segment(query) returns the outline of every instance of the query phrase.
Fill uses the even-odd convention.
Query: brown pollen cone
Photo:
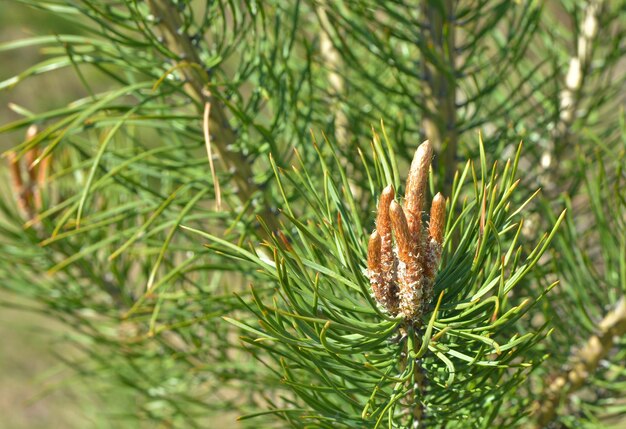
[[[8,152],[7,156],[14,192],[19,195],[23,188],[23,182],[21,174],[21,169],[17,155],[15,152]]]
[[[397,311],[396,282],[396,272],[397,262],[394,258],[390,215],[389,210],[390,205],[394,198],[395,192],[393,187],[389,185],[382,191],[378,206],[378,213],[376,221],[376,231],[380,237],[380,274],[378,283],[380,286],[374,292],[377,301],[393,314]],[[376,283],[372,280],[372,284]]]
[[[434,198],[432,202],[430,215],[429,234],[426,246],[426,256],[423,262],[424,274],[430,281],[434,280],[435,274],[440,261],[443,239],[445,224],[445,199],[439,192]]]
[[[29,208],[30,194],[28,189],[26,186],[22,177],[22,172],[20,162],[15,152],[9,152],[7,155],[12,183],[13,192],[17,202],[18,207],[23,214],[29,217]]]
[[[376,222],[377,231],[378,231],[382,238],[391,232],[389,221],[389,206],[395,195],[395,192],[391,184],[383,189],[379,201],[378,208],[378,212]]]
[[[408,173],[404,206],[406,213],[410,233],[414,240],[419,241],[421,234],[421,215],[423,210],[429,170],[433,154],[432,147],[428,139],[420,145],[416,151]]]
[[[390,262],[393,258],[392,248],[391,227],[389,213],[389,207],[394,197],[395,193],[393,188],[390,184],[382,191],[378,207],[378,213],[376,221],[376,228],[381,240],[381,260],[383,269],[387,269]]]
[[[415,326],[420,326],[422,317],[428,309],[434,293],[434,279],[441,257],[445,225],[446,200],[440,192],[435,195],[430,210],[430,221],[428,226],[422,224],[422,213],[425,207],[429,170],[434,152],[428,140],[417,148],[408,174],[405,197],[403,206],[394,200],[394,190],[390,185],[384,189],[379,200],[375,231],[371,234],[368,244],[368,274],[373,294],[378,303],[394,316],[402,315],[407,322]]]
[[[39,155],[39,149],[34,147],[27,151],[25,157],[26,163],[26,167],[28,172],[29,178],[32,183],[36,182],[37,178],[37,174],[38,166],[33,165],[35,161]]]
[[[398,289],[398,295],[400,300],[399,307],[400,312],[409,320],[413,321],[416,320],[422,296],[421,287],[422,268],[416,252],[417,244],[409,232],[409,228],[406,217],[403,210],[400,205],[393,201],[390,207],[390,212],[393,231],[397,246],[399,259],[402,263],[399,267],[398,274],[399,280]]]
[[[39,187],[41,187],[45,185],[51,158],[51,156],[49,155],[41,160],[39,164],[39,167],[37,171],[37,177],[36,182]]]
[[[380,236],[376,230],[370,236],[368,244],[368,268],[370,271],[370,273],[380,273],[381,267],[381,241]]]
[[[401,261],[408,263],[410,259],[411,247],[411,237],[406,217],[401,207],[396,201],[392,201],[389,209],[391,218],[391,222],[398,249],[398,254]]]
[[[437,193],[434,198],[432,202],[430,215],[429,234],[430,238],[432,239],[440,245],[442,244],[445,225],[445,199],[441,193]]]
[[[374,231],[370,236],[368,244],[368,274],[373,293],[376,300],[383,305],[387,302],[389,293],[388,292],[389,287],[385,282],[381,266],[381,238],[377,231]]]

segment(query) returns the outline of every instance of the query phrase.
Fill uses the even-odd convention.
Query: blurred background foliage
[[[233,427],[236,414],[256,415],[239,425],[263,425],[375,427],[370,418],[394,420],[393,406],[369,411],[364,403],[403,403],[414,392],[402,385],[379,387],[372,378],[357,379],[323,335],[354,341],[375,314],[382,318],[375,329],[397,329],[402,323],[383,319],[363,290],[357,293],[346,285],[361,285],[366,233],[372,230],[377,194],[387,182],[399,186],[416,146],[427,137],[436,148],[430,188],[450,196],[447,251],[437,289],[445,291],[441,309],[426,316],[432,330],[414,337],[427,344],[432,334],[437,340],[421,364],[432,383],[418,399],[432,419],[447,418],[450,427],[514,426],[599,427],[617,423],[626,411],[623,296],[626,291],[626,210],[624,202],[626,2],[620,1],[421,1],[411,2],[339,1],[1,0],[0,146],[21,161],[21,189],[4,166],[0,202],[1,299],[15,323],[30,323],[29,309],[64,324],[55,351],[73,372],[59,369],[71,381],[67,391],[100,410],[63,418],[63,425],[113,427],[159,424],[163,427]],[[286,295],[295,282],[309,300],[317,300],[313,287],[327,287],[304,274],[311,267],[329,269],[346,288],[328,292],[317,314]],[[368,362],[379,371],[398,371],[403,343],[381,335],[376,341],[386,341],[375,363],[368,360],[369,347],[356,347],[351,362]],[[546,254],[532,250],[553,227],[564,207],[570,211]],[[512,354],[493,372],[482,358],[496,359],[501,339],[511,340]],[[344,372],[348,386],[311,372],[320,358],[336,375]],[[515,159],[519,141],[524,141],[516,167],[521,182],[516,185],[506,159]],[[456,366],[462,368],[454,388],[444,382]],[[281,265],[281,252],[307,262]],[[269,325],[283,336],[283,347],[265,331]],[[332,319],[343,327],[337,332],[319,323]],[[284,271],[276,276],[266,269],[271,260]],[[332,408],[343,408],[342,399],[351,409],[338,418]],[[581,364],[585,374],[582,384],[572,378]],[[488,295],[496,310],[473,299]],[[304,385],[326,394],[309,396]],[[474,264],[462,258],[462,250],[475,257]],[[471,380],[478,373],[489,389]],[[336,301],[340,298],[356,304],[352,309]],[[474,351],[473,360],[455,347]],[[525,204],[539,186],[542,192]],[[305,238],[317,244],[300,247]]]
[[[132,402],[132,397],[103,396],[105,389],[95,391],[87,380],[83,380],[63,362],[63,357],[80,357],[81,353],[74,344],[77,339],[67,327],[53,317],[41,313],[42,309],[31,299],[22,299],[3,290],[0,294],[0,300],[3,304],[0,313],[0,335],[3,339],[0,349],[0,412],[2,416],[0,427],[10,429],[27,429],[59,427],[78,428],[87,427],[104,428],[137,426],[120,419],[109,420],[112,415],[129,413],[128,401]],[[69,102],[82,94],[81,86],[70,73],[62,72],[41,76],[36,84],[18,86],[10,92],[0,92],[0,123],[6,123],[19,117],[7,105],[13,100],[21,100],[25,105],[35,109],[46,109],[55,107],[60,102]],[[68,22],[61,16],[45,14],[10,0],[0,0],[0,40],[4,42],[34,35],[34,28],[45,33],[58,33],[68,30]],[[0,61],[3,78],[18,73],[41,59],[43,55],[36,49],[26,49],[17,54],[4,52],[0,53]],[[13,145],[14,137],[5,136],[0,142],[0,150],[4,151]],[[2,162],[0,169],[3,183],[7,183],[6,164]],[[105,413],[98,411],[107,408]]]

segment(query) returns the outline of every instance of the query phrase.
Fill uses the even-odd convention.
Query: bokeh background
[[[121,419],[117,419],[114,415],[123,416],[128,402],[131,398],[96,396],[91,388],[63,363],[64,357],[80,358],[80,354],[67,340],[71,332],[57,321],[45,315],[31,302],[0,292],[0,429],[115,428],[131,427]],[[84,94],[84,89],[77,85],[76,79],[69,78],[66,70],[46,74],[32,79],[29,84],[18,86],[8,91],[0,91],[0,124],[17,118],[10,108],[11,102],[35,111],[61,105]],[[61,19],[50,19],[51,15],[41,13],[10,0],[0,0],[0,43],[38,34],[51,34],[67,32],[69,23]],[[20,49],[19,54],[0,52],[0,81],[30,66],[42,58],[38,49]],[[0,152],[15,144],[7,133],[0,141]],[[4,187],[7,179],[4,162],[0,162],[0,182]]]

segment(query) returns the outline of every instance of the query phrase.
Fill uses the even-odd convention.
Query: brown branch
[[[557,415],[559,405],[575,392],[581,388],[597,368],[600,362],[610,351],[614,345],[616,338],[626,335],[626,299],[622,296],[613,311],[608,314],[598,325],[598,333],[590,337],[582,348],[576,350],[570,358],[570,368],[557,376],[546,389],[541,399],[533,404],[534,428],[539,429],[546,427]]]
[[[230,125],[223,105],[208,90],[210,79],[188,34],[181,30],[183,26],[179,12],[172,2],[168,0],[148,0],[149,7],[156,18],[156,24],[160,30],[165,44],[170,51],[177,55],[177,69],[185,83],[185,91],[196,103],[199,112],[203,113],[206,103],[211,104],[211,114],[209,118],[208,125],[211,131],[211,142],[222,162],[226,171],[232,172],[238,198],[244,204],[252,198],[256,193],[261,191],[253,180],[253,173],[250,161],[241,154],[229,150],[238,138]],[[272,212],[266,201],[262,201],[264,205],[261,210],[260,215],[271,231],[278,230],[277,218]],[[265,234],[260,227],[256,230],[262,238]]]
[[[452,186],[456,164],[456,155],[458,144],[458,130],[456,124],[457,115],[456,100],[456,83],[452,75],[455,71],[455,27],[452,21],[454,10],[455,0],[445,0],[439,7],[431,5],[429,1],[425,0],[422,7],[425,28],[429,29],[424,34],[423,49],[435,50],[434,56],[441,60],[441,64],[434,64],[424,59],[424,71],[426,83],[423,87],[425,105],[428,110],[424,112],[423,125],[427,139],[432,143],[440,158],[435,160],[437,169],[444,177],[444,193],[449,194]],[[448,73],[443,72],[443,68],[447,69]]]

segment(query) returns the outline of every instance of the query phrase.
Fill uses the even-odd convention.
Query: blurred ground
[[[0,311],[0,429],[21,429],[92,428],[101,425],[87,416],[97,415],[94,409],[94,400],[86,391],[86,386],[78,384],[80,380],[71,378],[71,373],[54,354],[53,346],[65,331],[63,327],[43,315],[16,309],[7,308],[3,306]],[[3,293],[0,296],[0,302],[7,301],[20,304],[30,304]]]

